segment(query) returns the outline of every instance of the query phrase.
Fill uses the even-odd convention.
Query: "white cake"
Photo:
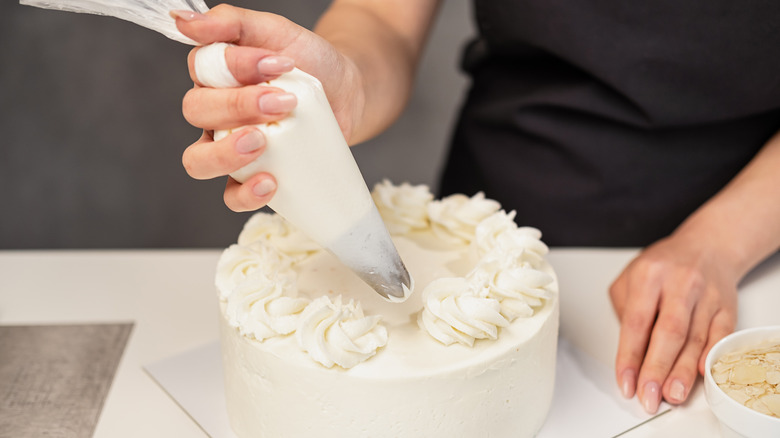
[[[257,213],[246,224],[237,244],[225,250],[220,260],[216,280],[221,300],[221,335],[228,412],[232,428],[240,438],[350,437],[437,438],[468,437],[518,438],[534,436],[544,422],[553,394],[558,322],[558,292],[553,271],[544,258],[547,250],[535,228],[518,228],[497,203],[478,194],[470,198],[459,194],[435,202],[425,186],[393,186],[386,182],[377,186],[372,195],[416,284],[412,296],[404,303],[389,303],[277,215]]]

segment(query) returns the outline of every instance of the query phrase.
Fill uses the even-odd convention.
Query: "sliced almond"
[[[754,364],[746,365],[738,364],[733,368],[730,380],[734,383],[748,385],[763,382],[766,380],[766,375],[767,371],[763,366]]]
[[[771,413],[771,415],[775,416],[780,418],[780,394],[767,394],[760,397],[759,399],[767,408]]]

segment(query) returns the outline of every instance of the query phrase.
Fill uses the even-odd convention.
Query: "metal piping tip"
[[[373,270],[369,272],[357,272],[363,281],[373,288],[378,294],[388,301],[395,303],[400,303],[405,301],[411,294],[413,290],[413,280],[405,267],[399,257],[398,262],[390,272],[382,274]]]
[[[327,246],[328,250],[387,301],[397,303],[405,301],[411,294],[413,290],[413,280],[400,257],[384,224],[375,206],[363,218],[350,228],[348,232]]]

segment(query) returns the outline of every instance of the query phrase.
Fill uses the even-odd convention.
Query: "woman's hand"
[[[189,57],[190,72],[196,85],[185,97],[183,107],[184,116],[194,125],[205,130],[203,137],[186,151],[182,160],[191,176],[208,178],[231,173],[261,154],[264,142],[259,133],[243,130],[215,143],[211,131],[215,129],[230,129],[284,118],[295,105],[294,97],[256,84],[273,78],[295,66],[320,80],[348,145],[361,142],[385,130],[401,112],[409,96],[416,67],[440,0],[335,0],[318,22],[315,34],[278,15],[219,5],[205,14],[182,11],[172,12],[181,33],[202,44],[228,42],[237,46],[226,50],[227,66],[243,87],[219,90],[200,87],[193,67],[195,48]],[[229,178],[224,201],[233,210],[252,210],[266,205],[277,185],[271,175],[260,174],[241,184]]]
[[[699,373],[703,373],[705,358],[713,344],[734,330],[736,322],[737,299],[736,294],[738,280],[732,267],[722,265],[723,260],[707,246],[707,242],[687,236],[681,231],[650,246],[630,263],[610,288],[610,295],[621,324],[620,336],[616,362],[617,379],[624,396],[630,398],[636,393],[647,413],[656,413],[662,396],[668,402],[678,404],[685,401]]]
[[[621,323],[621,329],[616,364],[617,381],[626,397],[632,397],[636,392],[647,412],[655,412],[662,397],[670,403],[679,404],[687,398],[698,372],[703,374],[706,355],[716,342],[734,330],[736,324],[737,306],[736,292],[739,281],[761,261],[780,248],[780,206],[777,189],[780,185],[780,136],[778,132],[727,185],[686,219],[671,236],[650,246],[631,262],[609,289],[613,304]]]
[[[230,42],[237,45],[226,49],[225,56],[228,67],[241,86],[236,88],[214,89],[205,87],[199,82],[194,65],[195,55],[199,48],[193,49],[188,59],[190,75],[195,85],[183,98],[183,114],[190,124],[205,130],[201,138],[185,150],[182,160],[187,173],[195,179],[208,179],[230,174],[256,159],[265,149],[265,139],[260,131],[250,126],[284,119],[293,109],[297,103],[295,95],[261,84],[291,70],[296,65],[318,77],[329,94],[329,99],[346,138],[350,137],[360,106],[359,81],[353,79],[357,71],[331,45],[318,36],[280,16],[221,5],[204,14],[181,11],[172,12],[182,33],[203,44],[215,42]],[[260,173],[241,184],[229,177],[224,197],[227,206],[236,211],[254,210],[263,206],[271,199],[276,188],[276,182],[272,174]],[[213,130],[231,129],[237,131],[218,141],[213,140]]]

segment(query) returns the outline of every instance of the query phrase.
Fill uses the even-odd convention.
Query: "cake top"
[[[336,282],[328,287],[326,279],[351,276],[349,272],[340,272],[326,260],[329,255],[278,215],[257,212],[246,224],[235,244],[225,250],[218,264],[216,282],[229,323],[247,337],[262,342],[270,338],[295,336],[299,348],[324,367],[351,368],[379,353],[393,335],[408,331],[410,317],[415,318],[418,329],[443,345],[457,344],[471,348],[477,340],[496,341],[504,330],[520,321],[533,318],[556,294],[554,277],[544,259],[548,251],[537,229],[516,226],[513,212],[505,213],[497,202],[479,193],[471,197],[457,194],[436,201],[426,186],[397,185],[384,181],[374,187],[372,197],[410,270],[423,266],[431,274],[415,276],[417,284],[412,300],[403,304],[376,304],[373,297],[354,293],[352,283]],[[410,260],[406,258],[410,251],[421,252]]]

